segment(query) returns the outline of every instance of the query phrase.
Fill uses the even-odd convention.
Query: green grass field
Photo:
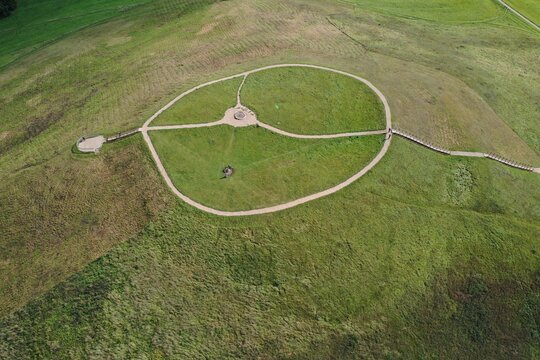
[[[242,77],[204,87],[186,96],[178,101],[170,108],[165,111],[152,122],[151,126],[156,125],[164,125],[187,124],[212,122],[222,119],[226,110],[236,105],[237,97],[236,99],[238,89],[242,81]]]
[[[439,23],[465,23],[489,21],[501,16],[501,10],[492,0],[433,0],[429,1],[415,0],[348,0],[358,6],[393,16],[402,17],[409,19],[431,21]]]
[[[250,210],[285,203],[332,187],[342,182],[359,171],[369,163],[381,149],[384,136],[354,138],[311,140],[303,140],[284,137],[261,128],[235,128],[224,125],[210,128],[163,131],[155,131],[150,133],[152,141],[168,173],[176,187],[184,194],[205,205],[222,210]],[[235,170],[233,176],[224,180],[222,170],[226,165],[231,165]]]
[[[533,0],[507,0],[507,3],[523,15],[536,24],[540,26],[540,2]]]
[[[540,166],[540,101],[539,34],[495,3],[484,1],[434,1],[234,0],[224,1],[156,0],[88,28],[88,16],[74,17],[74,30],[33,51],[0,50],[2,61],[16,60],[0,71],[0,358],[80,359],[95,358],[314,358],[514,359],[539,358],[540,255],[540,182],[538,175],[514,170],[484,159],[466,159],[442,156],[396,137],[383,161],[357,183],[331,196],[284,212],[257,217],[227,219],[204,214],[179,201],[163,183],[140,136],[105,146],[97,157],[72,154],[73,143],[83,134],[106,134],[137,127],[179,94],[199,84],[266,65],[301,62],[337,68],[369,79],[387,96],[396,126],[446,147],[499,153],[509,158]],[[51,13],[41,1],[36,17]],[[12,40],[0,35],[0,48]],[[80,1],[81,8],[93,1]]]
[[[449,158],[396,138],[387,158],[363,179],[333,196],[284,212],[258,217],[228,219],[206,215],[181,202],[137,236],[42,297],[0,323],[0,354],[4,357],[82,358],[87,357],[166,357],[258,358],[286,358],[291,354],[305,359],[382,357],[405,358],[529,358],[538,353],[538,273],[540,246],[537,242],[540,190],[538,176],[512,170],[486,160]]]
[[[342,75],[316,69],[298,68],[278,68],[255,73],[248,77],[241,93],[242,103],[254,111],[260,121],[290,132],[302,134],[328,134],[367,130],[379,130],[385,128],[384,108],[376,94],[364,84],[352,78]]]
[[[17,9],[10,17],[0,20],[0,35],[2,39],[0,43],[0,68],[23,55],[63,36],[90,25],[112,18],[121,14],[133,7],[150,2],[150,0],[114,0],[110,1],[98,0],[75,1],[71,0],[19,0]]]

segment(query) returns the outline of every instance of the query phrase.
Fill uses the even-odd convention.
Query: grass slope
[[[113,246],[138,233],[150,219],[154,219],[168,207],[172,198],[155,171],[142,138],[136,137],[105,147],[99,156],[79,156],[72,153],[73,144],[81,134],[110,133],[138,126],[150,115],[150,111],[140,117],[131,111],[150,98],[145,94],[139,99],[129,74],[145,52],[142,44],[155,39],[162,30],[155,24],[174,16],[176,27],[179,21],[193,21],[193,14],[185,14],[190,2],[183,2],[183,7],[177,9],[168,1],[169,6],[167,15],[142,13],[142,21],[136,24],[127,20],[90,28],[47,47],[0,72],[0,229],[0,317],[7,315],[108,251]],[[192,2],[193,10],[201,7],[201,1]],[[144,74],[145,65],[140,64],[138,74]],[[133,36],[135,41],[115,41]],[[150,33],[145,27],[153,28]]]
[[[120,15],[131,7],[147,3],[151,0],[87,0],[83,1],[63,0],[19,0],[17,9],[10,17],[0,20],[0,35],[3,39],[0,43],[0,67],[13,61],[22,55],[60,37],[92,24]]]
[[[442,146],[453,149],[466,149],[502,153],[528,163],[540,164],[540,122],[533,120],[540,109],[540,69],[530,66],[540,54],[540,45],[537,32],[533,31],[516,17],[507,12],[500,19],[473,25],[459,26],[384,16],[375,19],[359,7],[354,13],[336,15],[331,17],[334,27],[351,37],[369,54],[376,53],[380,55],[373,60],[378,64],[387,64],[388,57],[402,60],[407,67],[391,73],[383,65],[376,69],[386,69],[384,80],[374,76],[370,77],[384,92],[389,99],[394,117],[394,125],[429,139]]]
[[[242,77],[237,78],[204,87],[182,98],[153,121],[151,125],[168,125],[183,124],[202,123],[216,121],[222,119],[226,110],[236,105],[237,97],[236,99],[238,89],[242,81]]]
[[[536,24],[540,26],[540,2],[533,0],[504,0],[512,7],[530,20]]]
[[[233,128],[227,125],[209,128],[150,132],[151,138],[170,177],[177,188],[186,195],[203,204],[221,210],[249,210],[283,203],[324,190],[344,181],[369,163],[381,149],[384,136],[322,140],[303,140],[290,138],[275,134],[261,128]],[[222,169],[228,165],[234,166],[235,172],[230,179],[223,179]]]
[[[176,95],[200,83],[266,65],[288,62],[306,62],[339,68],[372,80],[388,97],[397,124],[446,147],[494,152],[539,166],[539,121],[540,68],[535,67],[540,49],[538,35],[505,11],[495,19],[459,26],[436,19],[447,15],[434,12],[431,21],[420,21],[328,0],[271,0],[220,1],[210,8],[200,8],[202,1],[156,1],[163,12],[142,12],[76,32],[19,60],[0,71],[0,303],[0,316],[7,316],[121,242],[136,235],[150,219],[157,219],[146,231],[76,277],[2,323],[1,353],[39,357],[57,351],[56,344],[68,343],[57,357],[105,357],[103,353],[156,355],[179,352],[193,357],[225,353],[252,358],[278,350],[280,358],[350,357],[370,351],[380,358],[395,350],[411,357],[484,358],[537,357],[538,291],[538,178],[479,159],[450,159],[395,141],[385,162],[392,160],[345,192],[283,214],[230,222],[202,215],[181,204],[166,213],[174,199],[153,170],[141,142],[122,149],[110,147],[97,157],[72,158],[71,149],[75,140],[83,133],[111,133],[138,126]],[[272,286],[255,287],[265,266],[248,267],[253,262],[279,264],[277,275],[287,280],[285,290]],[[279,302],[263,295],[286,292],[291,288],[301,294]],[[266,258],[278,250],[295,257]],[[331,312],[346,315],[335,321]],[[484,12],[471,14],[482,20]],[[238,21],[240,16],[258,21]]]
[[[501,15],[501,10],[492,0],[433,0],[429,1],[417,0],[350,0],[350,2],[357,4],[363,8],[366,8],[394,16],[422,20],[431,21],[439,23],[456,23],[479,22],[490,20]]]
[[[538,353],[538,321],[540,246],[537,241],[540,189],[537,175],[518,172],[486,160],[449,158],[429,151],[398,138],[381,164],[363,179],[335,195],[286,212],[259,217],[228,219],[209,216],[179,202],[176,208],[136,237],[0,324],[0,355],[9,358],[38,356],[42,358],[129,357],[297,358],[316,359],[330,358],[351,359],[370,357],[411,358],[526,358]]]
[[[304,134],[328,134],[355,131],[385,129],[385,123],[383,106],[376,94],[364,84],[352,78],[322,70],[303,68],[278,68],[255,73],[248,77],[241,93],[242,103],[254,111],[260,121],[264,122],[290,132]]]
[[[153,167],[142,138],[134,137],[104,148],[99,157],[73,154],[69,148],[51,160],[39,171],[40,164],[31,164],[13,174],[2,174],[2,186],[0,192],[0,284],[0,317],[5,315],[12,309],[22,306],[29,299],[53,287],[58,281],[100,256],[114,245],[139,232],[147,221],[155,218],[170,202],[167,191],[161,188],[161,182]]]

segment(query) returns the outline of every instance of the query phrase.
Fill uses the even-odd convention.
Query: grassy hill
[[[418,1],[339,2],[327,0],[228,0],[207,7],[208,1],[161,1],[136,7],[126,15],[70,34],[13,62],[0,71],[0,321],[0,357],[82,358],[127,357],[200,357],[361,358],[365,353],[374,357],[451,358],[533,358],[538,356],[538,294],[539,177],[481,159],[447,158],[397,138],[382,163],[350,189],[284,213],[245,219],[226,219],[207,216],[177,201],[159,177],[140,137],[106,146],[98,156],[82,156],[70,152],[75,140],[83,134],[110,133],[138,126],[177,95],[198,84],[267,64],[301,62],[330,66],[359,75],[373,82],[388,97],[396,125],[447,148],[496,152],[540,167],[539,121],[540,71],[535,65],[540,53],[540,37],[517,19],[489,2],[436,2],[442,6],[415,11]]]
[[[180,202],[131,241],[120,246],[61,285],[0,323],[0,354],[5,357],[83,358],[87,357],[258,358],[413,358],[430,357],[451,359],[459,357],[526,358],[538,353],[538,319],[540,246],[537,241],[540,192],[538,175],[515,171],[488,161],[444,157],[397,138],[388,156],[367,177],[335,195],[286,212],[257,217],[229,219],[206,215]]]
[[[382,148],[385,135],[380,135],[357,138],[323,139],[294,139],[275,134],[265,129],[252,127],[235,129],[229,126],[219,126],[210,128],[198,129],[155,131],[150,133],[152,141],[172,181],[182,193],[203,204],[217,209],[231,211],[256,209],[286,203],[325,190],[343,182],[368,165]],[[236,170],[230,179],[223,179],[222,169],[230,164]]]
[[[18,57],[80,29],[103,21],[125,13],[132,8],[149,2],[152,0],[115,0],[111,1],[95,0],[76,1],[70,0],[18,0],[18,9],[10,17],[0,20],[0,34],[3,39],[0,43],[0,67],[5,65],[17,59]]]

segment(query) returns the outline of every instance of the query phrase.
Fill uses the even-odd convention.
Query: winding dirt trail
[[[225,124],[233,125],[225,120],[207,123],[184,125],[159,126],[151,127],[152,121],[182,98],[199,89],[207,86],[239,77],[244,77],[237,94],[237,106],[241,106],[240,91],[247,77],[255,72],[284,67],[304,67],[328,71],[353,78],[365,84],[375,92],[382,102],[385,110],[386,129],[374,131],[337,134],[305,135],[289,133],[258,121],[258,125],[281,135],[298,138],[317,139],[343,137],[379,135],[389,132],[392,127],[390,106],[384,94],[369,81],[360,77],[346,72],[322,66],[302,64],[280,64],[260,68],[201,84],[181,94],[166,105],[146,121],[140,130],[160,173],[169,187],[181,200],[202,211],[216,215],[230,217],[261,215],[276,212],[295,207],[300,205],[335,193],[350,185],[368,172],[381,161],[387,152],[392,140],[391,136],[387,137],[380,151],[370,163],[358,172],[340,184],[320,192],[297,199],[286,203],[268,207],[243,211],[225,211],[209,207],[194,200],[182,193],[173,183],[161,161],[148,133],[152,131],[195,128],[207,127]]]

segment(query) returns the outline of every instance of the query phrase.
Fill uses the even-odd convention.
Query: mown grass
[[[533,0],[504,0],[512,7],[530,20],[535,24],[540,26],[540,5],[537,1]]]
[[[441,23],[464,23],[488,21],[501,16],[501,10],[492,0],[434,0],[430,1],[414,0],[407,0],[403,1],[397,0],[348,0],[351,2],[357,4],[361,7],[397,17],[430,21]]]
[[[342,75],[322,70],[305,68],[276,68],[255,73],[248,76],[241,93],[242,103],[254,111],[260,121],[264,122],[290,132],[304,134],[331,134],[345,132],[368,130],[379,130],[385,128],[384,108],[378,97],[369,87],[355,79]]]
[[[95,0],[76,1],[70,0],[37,0],[19,0],[17,9],[10,17],[0,20],[0,36],[2,40],[0,44],[0,68],[13,61],[22,55],[81,28],[112,18],[121,14],[132,7],[147,3],[152,0],[115,0],[111,1]]]
[[[182,193],[203,204],[221,210],[249,210],[284,203],[327,189],[340,183],[359,171],[373,159],[382,146],[383,136],[335,139],[307,140],[288,138],[257,127],[237,128],[224,125],[210,128],[160,131],[154,131],[149,134],[166,169],[174,184]],[[228,164],[235,169],[232,177],[225,179],[222,171]]]
[[[243,78],[237,78],[204,87],[182,98],[153,121],[151,125],[169,125],[182,124],[203,123],[216,121],[222,119],[227,109],[236,106],[237,97],[237,92]]]
[[[532,357],[538,350],[537,295],[540,246],[537,241],[540,197],[537,175],[515,171],[487,160],[450,158],[437,154],[397,138],[384,161],[359,182],[332,196],[288,211],[260,217],[228,219],[206,215],[182,203],[139,235],[19,312],[3,320],[0,327],[0,350],[3,357],[81,358],[89,357],[165,357],[265,358],[381,358]],[[470,193],[468,199],[456,205],[453,199],[460,176],[466,170],[473,180],[458,191]]]

